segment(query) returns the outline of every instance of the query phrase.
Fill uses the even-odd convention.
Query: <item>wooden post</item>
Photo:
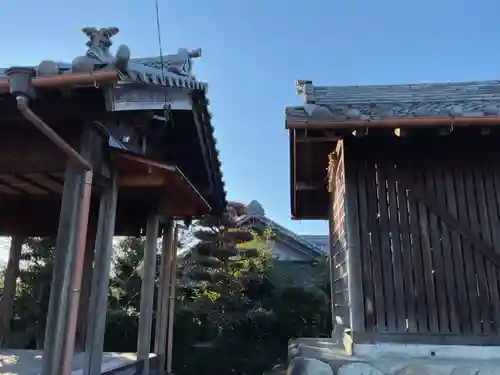
[[[22,246],[25,240],[25,237],[13,236],[11,240],[8,263],[5,271],[4,286],[0,300],[0,347],[2,348],[7,347],[10,330],[10,325],[13,312],[15,294],[16,290],[16,283],[19,272],[19,264],[22,250]]]
[[[166,356],[166,360],[167,374],[172,374],[172,360],[173,338],[173,331],[175,312],[175,302],[176,280],[177,256],[177,246],[178,232],[176,227],[174,231],[173,240],[171,246],[171,251],[172,257],[170,273],[170,291],[169,302],[168,325],[167,350]]]
[[[81,237],[86,234],[90,201],[90,190],[93,172],[84,170],[81,165],[69,160],[66,169],[56,245],[56,250],[47,318],[44,345],[44,350],[41,375],[47,375],[62,374],[71,370],[72,353],[68,352],[73,350],[77,316],[74,312],[73,300],[77,305],[81,285],[76,285],[75,282],[81,282],[81,274],[77,277],[82,268],[77,255],[77,249],[85,245],[85,238]],[[90,160],[93,152],[101,144],[96,141],[96,134],[92,131],[90,126],[86,126],[82,132],[80,146],[81,157]]]
[[[357,181],[357,167],[355,149],[350,152],[349,143],[347,143],[348,154],[345,151],[345,143],[341,154],[344,161],[345,189],[345,225],[347,241],[347,262],[348,280],[350,325],[353,332],[365,332],[364,306],[364,302],[362,282],[361,248],[359,224],[358,190]]]
[[[75,254],[73,263],[71,279],[68,312],[67,323],[65,331],[62,364],[62,371],[61,375],[71,375],[74,355],[75,334],[76,334],[81,287],[83,267],[84,262],[87,236],[87,231],[92,187],[93,171],[85,171],[85,179],[80,200],[76,238]]]
[[[86,334],[90,301],[90,294],[93,271],[93,266],[95,250],[96,236],[97,227],[94,220],[91,224],[89,221],[89,227],[87,233],[86,245],[82,276],[81,291],[79,306],[77,326],[75,341],[75,352],[82,352],[85,350]]]
[[[144,254],[144,274],[142,280],[140,305],[137,353],[138,360],[144,360],[143,375],[149,375],[149,358],[151,342],[151,337],[152,315],[153,311],[156,265],[156,259],[158,232],[159,226],[158,215],[155,213],[149,216],[147,221],[145,249]]]
[[[335,266],[334,253],[333,248],[335,239],[334,238],[334,227],[333,229],[335,212],[334,209],[334,192],[330,192],[330,218],[328,222],[329,230],[329,245],[328,252],[329,270],[330,292],[330,298],[331,320],[332,325],[331,338],[338,339],[335,334],[337,324],[336,320],[335,305],[335,276],[334,278]]]
[[[85,347],[83,370],[83,375],[100,375],[101,373],[107,307],[109,282],[110,274],[109,274],[113,249],[113,239],[115,227],[116,212],[118,191],[116,174],[111,179],[105,187],[100,201],[99,214],[95,247],[95,268],[92,275],[92,279]]]
[[[168,227],[165,227],[163,233],[162,242],[160,269],[158,284],[158,290],[156,300],[156,316],[155,323],[154,346],[154,353],[159,355],[161,351],[161,321],[164,313],[163,308],[163,302],[165,291],[165,268],[168,261],[168,252],[166,251],[168,248],[167,241],[168,243]]]
[[[78,224],[78,214],[83,188],[85,171],[79,166],[69,163],[66,170],[56,246],[56,250],[49,303],[44,344],[44,351],[41,375],[62,374],[62,362],[65,334],[69,309],[69,297],[76,243]]]
[[[173,220],[169,219],[165,226],[162,243],[162,255],[159,288],[158,286],[157,307],[154,351],[160,358],[160,375],[164,374],[165,368],[165,363],[167,336],[168,327],[167,322],[168,322],[170,287],[170,274],[172,257],[173,241]]]

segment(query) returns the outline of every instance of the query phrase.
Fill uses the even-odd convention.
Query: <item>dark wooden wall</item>
[[[500,343],[500,337],[500,138],[494,135],[484,136],[470,132],[458,131],[447,136],[426,133],[416,137],[375,136],[348,139],[343,142],[345,169],[346,180],[343,184],[340,170],[335,191],[333,225],[341,238],[343,220],[339,211],[342,186],[347,186],[345,205],[348,253],[355,262],[349,267],[349,279],[361,281],[350,285],[351,308],[360,310],[351,312],[353,327],[358,327],[358,341],[397,340],[442,343]],[[334,245],[334,254],[337,259],[335,272],[340,276],[346,273],[343,264],[345,256],[342,246]],[[335,286],[335,293],[344,295],[345,281],[339,281]],[[358,294],[363,301],[356,301]]]

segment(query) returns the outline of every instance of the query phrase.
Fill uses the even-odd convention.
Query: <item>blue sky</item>
[[[301,100],[295,93],[295,79],[308,79],[317,84],[348,85],[406,83],[492,79],[500,79],[500,2],[496,0],[421,0],[417,2],[389,0],[302,0],[191,0],[173,1],[160,0],[163,46],[164,53],[175,53],[178,47],[203,48],[204,56],[195,62],[194,71],[198,78],[209,83],[209,95],[229,198],[245,202],[255,199],[260,201],[270,217],[300,233],[327,234],[325,222],[298,222],[289,220],[289,154],[284,123],[284,106],[299,105]],[[154,0],[89,0],[78,2],[55,0],[36,2],[32,0],[3,1],[0,20],[4,33],[1,43],[0,66],[36,64],[43,59],[70,61],[85,51],[86,38],[79,30],[85,26],[103,27],[116,26],[122,31],[114,38],[115,44],[128,44],[134,57],[154,56],[159,54],[156,28]]]

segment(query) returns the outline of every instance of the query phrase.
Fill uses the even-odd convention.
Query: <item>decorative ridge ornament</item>
[[[202,49],[198,48],[193,50],[189,50],[184,48],[179,48],[176,54],[165,55],[160,58],[146,58],[134,59],[134,63],[138,63],[146,67],[154,69],[158,71],[162,71],[162,63],[164,71],[193,81],[196,78],[192,74],[193,59],[198,58],[202,56]]]
[[[131,59],[130,49],[125,45],[120,45],[114,54],[109,50],[113,44],[112,37],[119,33],[119,27],[98,28],[92,27],[85,27],[81,30],[88,39],[86,43],[87,49],[84,54],[76,57],[71,63],[57,62],[53,60],[42,60],[35,68],[37,77],[45,77],[76,73],[91,73],[99,71],[117,70],[120,75],[120,79],[142,83],[173,87],[187,88],[189,90],[197,90],[206,92],[208,87],[206,83],[198,82],[192,73],[193,59],[202,57],[202,48],[191,49],[179,48],[176,54],[170,54],[159,57],[148,57]],[[5,69],[0,69],[0,80],[5,76]]]
[[[71,72],[76,73],[87,73],[104,68],[104,69],[115,68],[121,71],[126,71],[130,59],[130,49],[125,45],[120,45],[114,57],[109,50],[112,44],[111,37],[118,33],[119,29],[116,27],[103,28],[99,29],[91,27],[86,27],[81,30],[90,40],[85,44],[89,48],[84,56],[79,56],[73,60]]]
[[[113,56],[110,54],[109,49],[112,44],[111,37],[118,34],[119,30],[117,27],[103,28],[99,29],[91,27],[86,27],[81,30],[90,39],[85,45],[90,48],[86,51],[86,56],[93,58],[103,63],[109,64],[113,62]]]
[[[192,76],[192,66],[193,64],[192,59],[202,57],[202,51],[200,48],[190,51],[183,48],[179,48],[177,54],[173,55],[167,55],[165,61],[166,65],[166,70],[170,72],[178,74],[184,76]]]

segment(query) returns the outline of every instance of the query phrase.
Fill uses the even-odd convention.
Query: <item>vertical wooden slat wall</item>
[[[500,251],[500,150],[498,138],[466,135],[451,135],[447,137],[396,138],[392,137],[348,139],[343,142],[343,153],[335,173],[335,182],[332,223],[336,241],[333,246],[336,306],[344,306],[350,300],[346,294],[347,282],[346,243],[344,224],[345,208],[356,207],[357,222],[355,229],[347,228],[348,237],[354,233],[358,235],[360,276],[362,289],[364,326],[363,330],[377,334],[398,334],[403,333],[443,335],[488,336],[500,335],[499,266],[496,257]],[[348,207],[343,206],[353,195],[357,201]]]
[[[337,163],[333,168],[331,179],[334,179],[331,203],[333,206],[331,210],[330,226],[331,236],[331,243],[332,291],[332,300],[333,313],[335,320],[335,324],[347,327],[350,325],[349,297],[348,290],[348,276],[346,246],[344,201],[345,193],[344,163],[342,155],[343,153],[341,144],[338,145],[336,158]]]

